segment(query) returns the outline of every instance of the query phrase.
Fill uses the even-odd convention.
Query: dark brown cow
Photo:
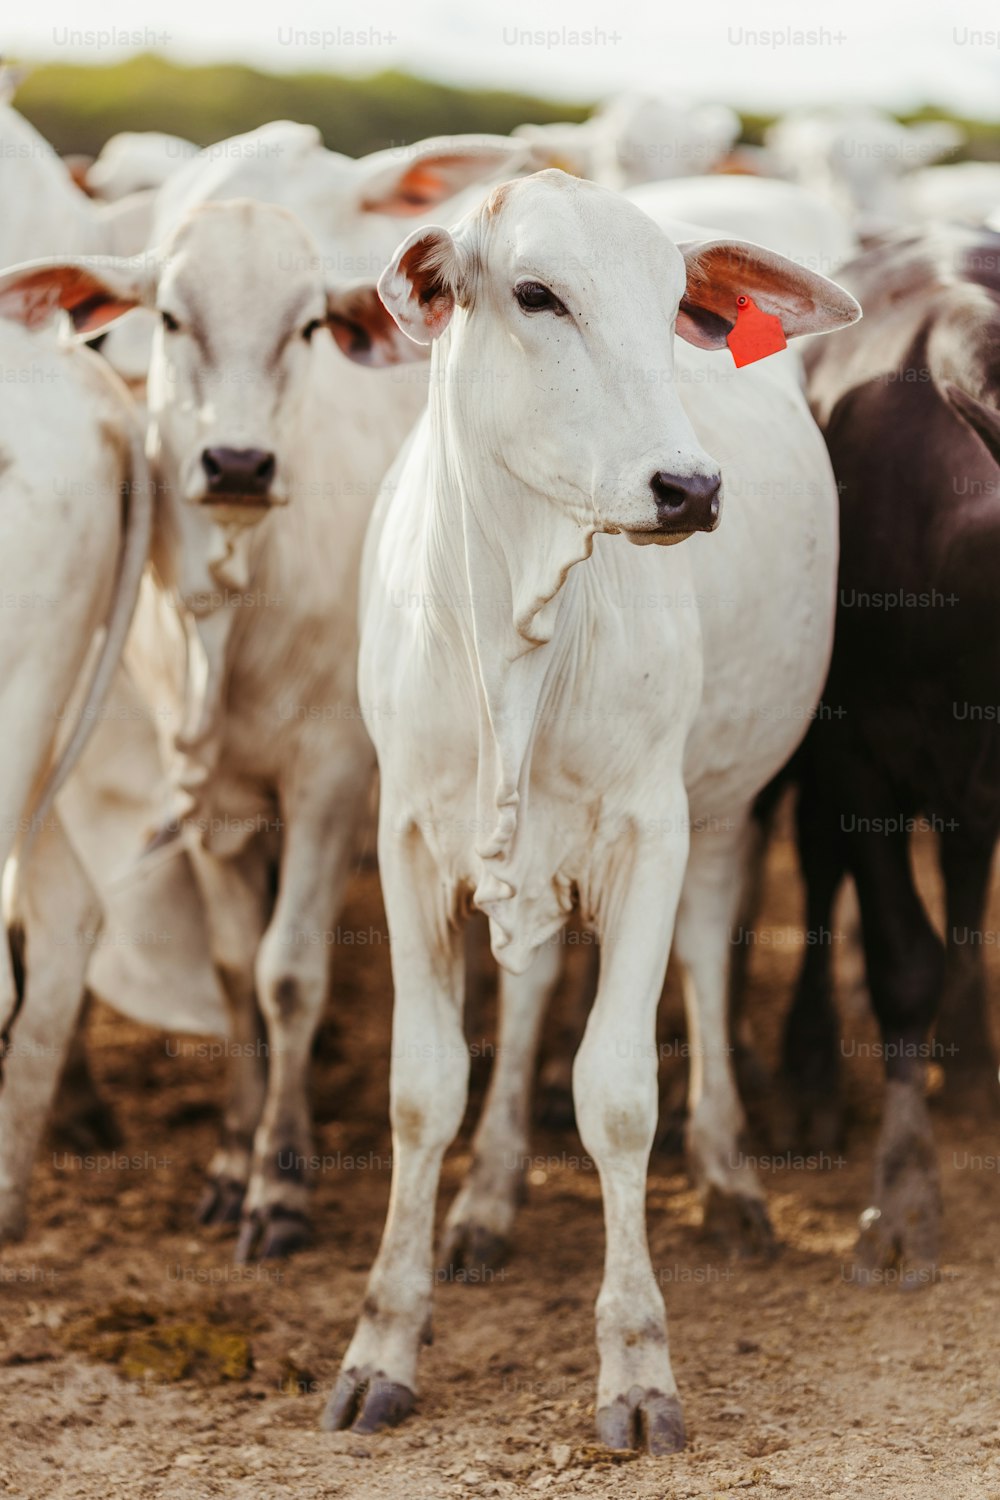
[[[884,1045],[887,1088],[873,1207],[863,1219],[860,1263],[874,1272],[894,1268],[912,1285],[934,1274],[940,1219],[934,1147],[924,1096],[925,1058],[940,1056],[950,1092],[976,1111],[998,1107],[997,1064],[986,1012],[982,953],[985,898],[1000,814],[1000,233],[944,225],[932,232],[883,240],[837,274],[864,307],[864,321],[807,351],[810,399],[829,446],[841,493],[842,545],[836,640],[825,699],[800,756],[799,838],[811,931],[829,929],[832,901],[844,873],[853,875],[859,894],[869,986]],[[808,948],[785,1041],[785,1074],[810,1125],[837,1084],[838,1041],[830,994],[830,946],[819,941]],[[947,941],[941,943],[916,892],[909,859],[910,832],[924,819],[937,831],[947,905]]]

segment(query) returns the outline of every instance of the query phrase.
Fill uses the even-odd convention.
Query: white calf
[[[0,1238],[22,1234],[31,1166],[82,995],[84,971],[102,920],[100,905],[52,802],[92,727],[122,649],[150,541],[152,499],[138,426],[127,397],[102,361],[88,351],[61,345],[52,337],[0,321],[0,356],[6,375],[0,419],[0,709],[6,733],[0,765],[0,868],[17,875],[4,912],[15,963],[4,939],[0,952]],[[34,306],[0,287],[0,317],[34,322]],[[83,682],[97,629],[106,629],[88,685]]]
[[[836,494],[824,447],[790,368],[708,372],[745,296],[781,319],[787,337],[851,323],[860,310],[837,286],[767,251],[725,240],[676,247],[647,216],[612,192],[548,171],[499,190],[457,229],[414,232],[379,283],[383,300],[406,335],[434,346],[429,410],[379,496],[366,548],[359,685],[382,776],[379,848],[396,990],[392,1067],[393,1181],[388,1218],[360,1320],[324,1418],[326,1426],[368,1429],[401,1419],[414,1400],[417,1354],[431,1314],[434,1206],[441,1159],[464,1114],[468,1061],[462,1028],[461,918],[470,900],[489,915],[493,950],[505,973],[504,1008],[528,1046],[555,966],[551,944],[575,906],[601,938],[601,981],[573,1074],[580,1136],[600,1170],[607,1236],[605,1275],[597,1306],[599,1436],[611,1446],[670,1451],[683,1444],[683,1426],[644,1221],[645,1175],[657,1109],[655,1016],[675,924],[698,1067],[692,1139],[706,1198],[739,1215],[763,1212],[759,1185],[737,1150],[741,1118],[728,1060],[724,1009],[730,930],[739,891],[740,857],[752,797],[797,744],[821,689],[830,645],[835,582]],[[661,550],[719,522],[722,460],[728,517],[719,536]],[[673,328],[697,348],[674,360]],[[476,1143],[496,1152],[503,1129]]]

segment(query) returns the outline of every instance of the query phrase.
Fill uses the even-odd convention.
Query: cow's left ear
[[[155,295],[157,271],[146,256],[119,259],[98,257],[75,260],[39,260],[16,266],[0,274],[0,316],[20,323],[27,328],[39,328],[50,322],[61,309],[68,312],[77,331],[89,336],[139,305],[151,305]]]
[[[402,150],[394,149],[375,153],[358,164],[361,171],[361,208],[365,211],[397,217],[426,216],[438,206],[467,188],[480,184],[486,187],[529,168],[534,159],[526,142],[500,136],[458,136],[427,139]]]
[[[415,342],[403,333],[380,299],[376,287],[370,283],[360,283],[349,287],[329,289],[327,295],[327,324],[334,339],[343,354],[354,362],[372,368],[377,368],[424,360],[429,357],[429,348]]]
[[[861,308],[852,295],[830,280],[762,247],[735,239],[686,242],[678,246],[685,260],[687,283],[678,312],[677,333],[691,344],[708,349],[723,348],[738,316],[738,296],[749,296],[761,311],[779,317],[786,340],[801,335],[827,332],[855,323],[861,316]]]

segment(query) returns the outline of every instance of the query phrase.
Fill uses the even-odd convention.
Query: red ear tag
[[[737,317],[735,325],[728,335],[726,341],[733,355],[735,365],[739,368],[785,349],[787,344],[779,317],[760,310],[749,296],[741,294],[737,298]]]

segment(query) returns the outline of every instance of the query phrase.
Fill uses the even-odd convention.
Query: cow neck
[[[182,724],[174,742],[181,760],[176,784],[188,799],[188,811],[194,811],[216,770],[220,753],[231,642],[234,628],[241,611],[232,603],[231,595],[247,591],[254,569],[253,560],[260,543],[257,534],[263,522],[256,526],[212,524],[205,564],[207,577],[196,580],[182,578],[183,618],[187,650]]]
[[[462,384],[457,378],[434,379],[443,369],[447,351],[439,345],[434,352],[440,370],[431,370],[429,492],[437,511],[431,535],[453,535],[460,524],[463,547],[458,564],[465,577],[434,579],[467,600],[467,609],[455,612],[475,676],[478,704],[477,827],[484,831],[476,849],[481,865],[474,901],[490,918],[494,955],[510,968],[521,969],[541,938],[533,919],[534,937],[525,932],[522,911],[530,850],[525,837],[532,752],[550,686],[558,673],[563,586],[572,567],[591,556],[595,527],[574,521],[550,497],[511,473],[497,444],[469,413],[458,414],[453,394]],[[549,934],[563,923],[568,906],[541,916]],[[447,576],[449,566],[442,549],[441,560]]]

